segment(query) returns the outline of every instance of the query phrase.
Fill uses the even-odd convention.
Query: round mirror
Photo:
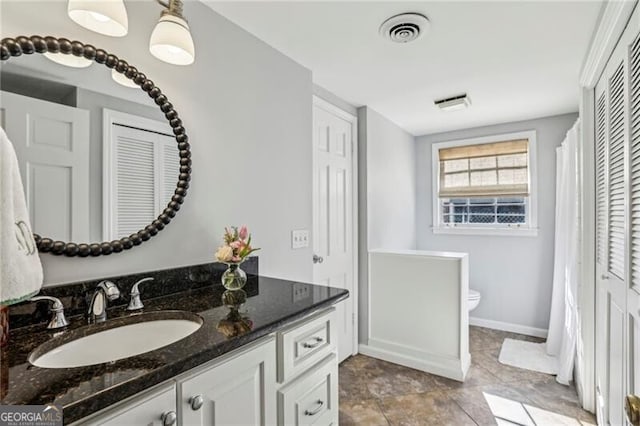
[[[87,257],[122,252],[149,240],[171,222],[187,195],[191,172],[191,153],[186,132],[176,110],[159,88],[143,73],[116,56],[93,46],[64,38],[33,36],[0,40],[0,124],[12,142],[17,154],[38,251],[61,255]],[[101,243],[85,243],[81,241],[105,241]]]

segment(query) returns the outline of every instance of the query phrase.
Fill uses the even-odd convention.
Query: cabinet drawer
[[[324,361],[289,384],[280,389],[278,393],[278,422],[279,426],[290,425],[312,425],[317,426],[338,425],[338,367],[336,354],[331,354]]]
[[[304,323],[296,325],[291,328],[277,333],[278,353],[278,382],[283,383],[300,374],[332,352],[336,350],[336,341],[335,308],[307,319]]]
[[[124,401],[79,421],[72,424],[72,426],[110,426],[137,425],[160,426],[163,424],[162,417],[163,413],[172,413],[176,417],[176,384],[172,381],[168,383],[129,398]]]

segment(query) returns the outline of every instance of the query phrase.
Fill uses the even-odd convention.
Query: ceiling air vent
[[[407,43],[415,40],[424,34],[429,27],[430,23],[427,17],[421,14],[415,13],[404,13],[390,18],[383,22],[379,29],[380,35],[396,43]]]
[[[460,95],[447,98],[434,101],[434,104],[444,111],[453,111],[463,109],[469,107],[471,104],[470,98],[465,94]]]

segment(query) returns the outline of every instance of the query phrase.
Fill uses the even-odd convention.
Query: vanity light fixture
[[[123,0],[68,0],[68,14],[70,18],[78,24],[85,28],[107,36],[120,37],[125,36],[128,32],[128,18],[126,9]]]
[[[183,15],[183,0],[169,0],[166,3],[161,0],[156,1],[166,8],[161,13],[160,18],[151,35],[149,47],[151,54],[161,60],[168,63],[178,65],[189,65],[193,63],[195,59],[195,50],[193,41],[188,24]]]
[[[94,62],[83,57],[79,57],[72,54],[54,53],[46,52],[48,53],[43,53],[45,57],[52,61],[62,65],[74,68],[87,68]]]

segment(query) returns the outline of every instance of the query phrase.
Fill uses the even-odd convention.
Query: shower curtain
[[[573,370],[576,348],[578,325],[577,321],[578,225],[578,189],[577,150],[580,136],[579,119],[568,132],[564,141],[557,149],[555,235],[554,268],[552,300],[549,328],[546,349],[548,354],[558,358],[558,374],[556,379],[559,383],[568,384],[573,378]]]

